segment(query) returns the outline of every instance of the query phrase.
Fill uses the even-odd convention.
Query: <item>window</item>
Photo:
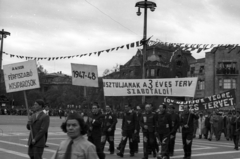
[[[219,87],[222,88],[223,84],[221,83],[223,83],[222,79],[219,79]]]
[[[191,72],[189,73],[194,74],[195,70],[195,67],[191,67],[190,70]]]
[[[151,69],[151,76],[154,77],[155,75],[155,69]]]
[[[200,66],[199,73],[204,73],[204,66]]]
[[[232,79],[232,89],[236,89],[236,79]]]
[[[149,77],[149,71],[150,70],[146,69],[146,76]]]
[[[225,89],[236,89],[236,84],[237,86],[236,79],[222,79],[224,80],[220,79],[219,82],[219,87]]]
[[[134,75],[134,71],[132,69],[130,72],[130,76],[133,77]]]
[[[223,88],[226,89],[231,89],[231,79],[224,79],[223,82]]]
[[[198,81],[198,90],[204,90],[205,88],[205,81]]]
[[[177,66],[180,67],[182,66],[182,61],[177,61]]]
[[[160,69],[157,69],[157,75],[159,78],[160,74]]]
[[[237,63],[235,62],[220,62],[218,63],[217,74],[238,74],[238,70],[236,69]]]

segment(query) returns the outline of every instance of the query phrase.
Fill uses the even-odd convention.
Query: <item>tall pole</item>
[[[146,51],[147,45],[146,41],[147,33],[147,2],[146,4],[147,0],[145,0],[144,13],[144,22],[143,35],[143,39],[144,43],[143,44],[143,58],[142,69],[143,69],[142,71],[143,75],[142,73],[142,78],[145,79],[146,71],[145,67],[146,55]],[[142,96],[142,103],[144,106],[145,102],[145,96]]]
[[[140,1],[136,3],[135,7],[138,7],[138,10],[137,15],[140,16],[141,14],[140,8],[143,8],[144,10],[144,21],[143,36],[143,40],[142,38],[143,44],[143,52],[142,69],[142,79],[145,79],[146,74],[146,70],[145,66],[147,50],[147,39],[146,41],[147,37],[147,10],[148,8],[153,12],[157,6],[156,3],[146,0],[142,1]],[[142,96],[142,104],[146,103],[145,102],[145,96]]]
[[[0,30],[1,38],[1,44],[0,57],[0,82],[1,84],[1,80],[2,68],[2,61],[3,47],[3,41],[5,37],[7,37],[8,34],[10,37],[10,33],[5,31],[4,30],[3,28],[1,32]]]
[[[2,61],[3,47],[3,38],[4,40],[3,36],[5,35],[1,34],[1,45],[0,58],[0,84],[1,82],[2,67]],[[2,31],[4,31],[3,29]]]

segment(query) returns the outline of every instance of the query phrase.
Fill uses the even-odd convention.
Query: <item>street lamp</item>
[[[0,40],[1,40],[1,44],[0,57],[0,84],[1,82],[1,76],[2,70],[1,72],[2,68],[2,61],[3,47],[3,42],[4,38],[5,38],[9,35],[10,37],[10,32],[3,31],[5,30],[3,28],[1,32],[0,30],[1,39]]]
[[[146,42],[147,34],[147,10],[148,8],[153,12],[157,6],[156,3],[150,1],[144,0],[146,1],[141,1],[136,3],[135,7],[138,7],[138,12],[136,12],[139,17],[141,14],[140,8],[144,8],[144,24],[143,39],[142,38],[143,46],[143,56],[142,71],[143,75],[142,73],[142,78],[145,79],[145,66],[146,56],[147,40]],[[142,96],[142,104],[146,103],[145,102],[145,96]]]

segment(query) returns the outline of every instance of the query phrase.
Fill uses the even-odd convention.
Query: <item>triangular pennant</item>
[[[237,43],[236,45],[232,45],[234,46],[230,49],[229,49],[228,53],[232,52],[238,45]]]
[[[92,53],[89,53],[89,55],[90,57]]]
[[[61,60],[63,57],[60,57]]]
[[[76,55],[77,58],[79,55]]]
[[[84,55],[82,54],[79,56],[82,57]]]
[[[56,58],[54,57],[51,59],[54,60]]]
[[[68,59],[72,57],[70,56],[68,56]]]
[[[98,54],[99,57],[102,51],[99,51]]]
[[[48,61],[52,60],[50,59],[52,58],[48,58]]]
[[[119,48],[123,49],[124,47],[124,45],[123,45]]]
[[[215,47],[214,47],[211,52],[214,53],[216,53],[219,47],[219,46]]]
[[[131,47],[134,47],[134,43],[131,43]]]
[[[199,48],[197,52],[198,53],[199,53],[204,49],[200,48]]]
[[[129,49],[129,44],[126,45],[127,49]]]
[[[108,49],[104,51],[108,52],[111,51],[109,50],[111,49]]]
[[[118,47],[115,49],[118,50],[120,48]]]
[[[112,48],[111,51],[112,51],[116,48]]]
[[[137,47],[139,47],[139,41],[137,41],[136,44]]]

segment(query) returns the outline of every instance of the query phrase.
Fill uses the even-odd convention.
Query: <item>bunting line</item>
[[[56,60],[60,60],[68,58],[68,59],[77,57],[81,58],[81,57],[85,56],[89,55],[87,56],[95,55],[99,56],[104,52],[109,53],[115,50],[116,51],[120,50],[118,49],[122,49],[126,46],[127,49],[134,48],[134,47],[138,47],[142,46],[141,41],[135,41],[137,42],[128,43],[130,44],[123,45],[109,49],[87,53],[76,55],[68,56],[52,57],[36,57],[24,56],[3,52],[3,54],[11,56],[9,57],[12,58],[16,58],[14,57],[29,60],[29,59],[31,60],[35,59],[33,60],[49,60],[47,61]]]
[[[155,46],[158,45],[164,45],[168,47],[172,47],[179,48],[185,51],[195,51],[196,49],[197,53],[199,53],[206,50],[211,49],[212,49],[211,51],[212,53],[216,53],[217,50],[221,47],[226,47],[224,48],[228,49],[228,53],[230,53],[234,50],[240,45],[238,44],[197,44],[181,43],[176,43],[164,42],[160,40],[161,41],[154,42],[156,41],[150,41],[150,43],[153,47],[154,44]],[[237,53],[240,53],[240,49],[238,49]]]

